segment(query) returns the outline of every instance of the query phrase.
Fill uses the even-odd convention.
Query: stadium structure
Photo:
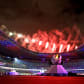
[[[12,58],[16,58],[15,57],[22,59],[38,60],[42,60],[42,59],[46,60],[50,60],[52,56],[57,54],[61,55],[63,59],[77,59],[84,58],[84,45],[81,45],[78,49],[67,52],[57,53],[41,53],[32,51],[22,47],[23,46],[21,46],[11,38],[7,36],[4,32],[0,31],[0,54],[5,55],[3,56],[8,56]]]

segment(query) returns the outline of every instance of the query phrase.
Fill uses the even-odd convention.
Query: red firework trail
[[[78,26],[73,26],[73,28],[72,29],[68,28],[66,28],[62,30],[56,30],[58,29],[54,30],[50,31],[51,32],[43,31],[39,30],[38,32],[32,35],[32,37],[31,37],[28,35],[23,37],[25,38],[23,43],[22,41],[22,46],[23,46],[33,51],[45,53],[53,53],[60,52],[58,53],[62,52],[66,52],[70,51],[74,49],[77,49],[78,46],[83,43],[84,39],[84,38],[80,37],[80,30],[76,27]]]

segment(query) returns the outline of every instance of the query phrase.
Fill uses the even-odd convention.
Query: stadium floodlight
[[[15,60],[13,61],[18,62],[18,59],[16,58],[13,59]]]

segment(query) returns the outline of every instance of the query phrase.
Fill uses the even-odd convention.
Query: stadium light
[[[40,73],[43,73],[48,70],[45,69],[43,67],[40,71]]]

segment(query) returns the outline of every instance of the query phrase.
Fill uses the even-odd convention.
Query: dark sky
[[[84,32],[84,7],[83,0],[0,0],[0,25],[3,24],[7,25],[9,29],[13,31],[14,30],[18,31],[16,32],[20,32],[24,33],[27,32],[31,34],[35,32],[37,32],[38,29],[45,30],[49,30],[57,28],[59,29],[62,28],[69,26],[69,27],[73,25],[73,24],[77,24],[83,34]]]

